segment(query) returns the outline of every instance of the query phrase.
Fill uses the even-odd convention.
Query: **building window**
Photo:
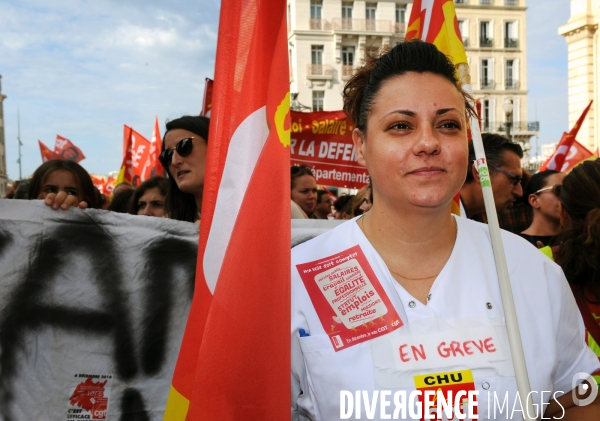
[[[493,46],[491,26],[491,22],[487,21],[481,21],[480,24],[480,47],[491,47]]]
[[[397,5],[396,7],[395,20],[395,33],[403,33],[405,32],[406,24],[406,6],[404,5]]]
[[[349,77],[352,75],[354,68],[353,70],[355,51],[355,47],[342,47],[342,77]]]
[[[313,96],[313,107],[312,111],[323,111],[324,107],[324,91],[314,91],[312,92]]]
[[[511,22],[505,22],[504,35],[504,48],[518,48],[517,22],[513,21]]]
[[[323,75],[323,52],[324,46],[317,46],[313,45],[311,48],[311,58],[310,75]]]
[[[353,4],[351,3],[342,3],[342,29],[352,29]]]
[[[504,0],[505,7],[506,6],[518,6],[518,0]]]
[[[466,4],[466,0],[455,0],[453,1],[457,4]]]
[[[484,131],[488,131],[492,130],[490,122],[490,101],[486,99],[485,98],[482,102],[482,123],[483,129]]]
[[[506,89],[518,89],[518,82],[516,78],[517,73],[516,70],[516,60],[510,59],[505,61],[505,83]]]
[[[481,89],[490,89],[493,87],[493,83],[491,75],[491,60],[487,59],[482,59],[480,68],[481,72],[480,71],[481,79]]]
[[[481,0],[478,2],[482,5],[490,5],[492,4],[492,0]]]
[[[310,4],[310,11],[311,15],[310,22],[310,29],[322,29],[322,22],[321,18],[322,6],[322,1],[312,0]]]
[[[366,30],[372,30],[372,31],[376,30],[376,13],[377,5],[372,3],[368,3],[370,4],[366,4],[365,16],[366,20]]]
[[[469,45],[468,26],[468,22],[462,19],[458,19],[458,26],[462,39],[464,45],[467,46]]]

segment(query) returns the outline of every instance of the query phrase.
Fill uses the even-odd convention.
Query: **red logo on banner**
[[[336,352],[343,349],[391,332],[404,325],[390,301],[359,245],[328,257],[296,266],[298,270],[321,322],[331,341]]]
[[[352,132],[355,126],[347,117],[343,111],[314,113],[291,112],[291,143],[290,148],[292,165],[307,165],[313,170],[317,183],[330,186],[354,188],[360,188],[369,183],[369,177],[367,169],[359,165],[357,161],[356,151],[352,139]]]
[[[73,393],[70,399],[70,406],[76,406],[92,413],[92,419],[106,419],[106,416],[108,404],[108,399],[105,395],[105,386],[108,381],[100,382],[94,382],[92,378],[88,377],[85,381],[78,384]]]

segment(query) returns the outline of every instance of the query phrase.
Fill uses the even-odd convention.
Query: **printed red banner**
[[[391,332],[401,327],[403,323],[389,299],[384,289],[373,271],[360,246],[357,245],[349,249],[315,261],[297,265],[297,269],[302,279],[321,322],[331,341],[335,352]]]
[[[347,117],[343,111],[335,111],[331,112],[313,112],[309,113],[291,112],[291,144],[290,148],[292,165],[306,165],[311,168],[318,184],[337,187],[360,188],[369,183],[369,175],[367,169],[358,164],[355,148],[352,141],[352,132],[355,126]]]

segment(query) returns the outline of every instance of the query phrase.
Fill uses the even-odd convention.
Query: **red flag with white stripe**
[[[290,418],[290,245],[289,150],[290,134],[289,111],[289,83],[285,2],[278,0],[222,0],[204,190],[195,294],[174,376],[165,419],[210,420],[283,420]],[[264,213],[265,203],[269,203],[269,216]]]
[[[143,176],[142,179],[146,180],[154,176],[165,176],[163,167],[160,163],[158,159],[162,149],[162,141],[160,135],[160,130],[159,126],[158,117],[156,116],[152,137],[150,143],[150,147],[146,162],[142,171]]]

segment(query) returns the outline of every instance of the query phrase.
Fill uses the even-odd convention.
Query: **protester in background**
[[[120,213],[128,213],[129,203],[135,193],[135,189],[124,189],[113,195],[110,203],[107,209],[110,211]]]
[[[600,161],[587,161],[576,166],[563,178],[561,186],[559,177],[550,176],[546,187],[553,187],[552,191],[545,190],[544,195],[550,195],[559,194],[561,207],[561,219],[564,226],[563,230],[559,236],[560,246],[554,248],[555,261],[561,266],[569,282],[588,332],[587,337],[588,345],[600,359],[600,289]],[[595,376],[596,380],[600,385],[600,376]]]
[[[86,170],[74,161],[60,160],[49,160],[36,169],[30,181],[28,192],[28,199],[44,199],[46,204],[52,206],[54,210],[60,207],[67,209],[70,205],[63,200],[70,196],[69,202],[74,204],[80,208],[95,208],[100,209],[102,205],[99,201],[91,178]],[[55,200],[59,194],[64,199],[59,202]]]
[[[165,177],[155,176],[145,181],[138,187],[128,203],[128,213],[135,215],[142,215],[158,217],[163,217],[165,212],[165,200],[169,186],[169,182]]]
[[[524,156],[520,146],[497,134],[483,133],[482,138],[490,176],[496,210],[498,214],[505,214],[517,199],[523,195],[523,190],[521,185],[522,171],[520,159]],[[461,215],[471,219],[484,220],[485,208],[479,174],[475,165],[475,155],[473,142],[469,142],[468,170],[465,182],[460,191],[461,205]]]
[[[504,213],[498,213],[498,219],[500,227],[501,228],[517,235],[530,226],[533,220],[533,212],[527,200],[527,196],[525,194],[516,199],[512,206],[507,209]],[[524,169],[522,169],[522,173],[521,186],[524,193],[531,177],[530,173]],[[484,222],[487,223],[487,215],[482,213],[480,222]],[[472,218],[476,220],[480,219]]]
[[[315,214],[317,195],[317,184],[310,167],[304,165],[299,166],[291,166],[291,199],[302,209],[309,219],[319,219]]]
[[[496,396],[508,397],[507,408],[520,405],[510,352],[504,354],[502,363],[463,352],[441,355],[447,339],[474,334],[509,350],[503,307],[488,226],[451,215],[450,204],[464,182],[468,165],[467,116],[476,114],[467,95],[457,86],[456,67],[432,44],[414,41],[400,42],[379,58],[368,57],[364,66],[356,70],[344,88],[344,111],[357,126],[352,133],[358,163],[369,170],[375,199],[372,210],[292,249],[291,269],[292,287],[291,343],[292,419],[336,420],[349,407],[340,408],[342,391],[359,391],[374,404],[370,408],[384,419],[385,400],[372,399],[385,390],[415,392],[415,382],[427,381],[427,374],[441,373],[448,377],[458,366],[468,374],[470,387],[484,399],[490,386]],[[526,367],[535,404],[548,417],[592,421],[600,419],[600,399],[585,407],[575,406],[572,381],[579,372],[591,373],[600,368],[600,362],[585,345],[583,325],[562,270],[516,235],[502,231]],[[520,162],[503,161],[498,168],[518,173],[506,188],[508,199],[520,178]],[[434,354],[443,356],[434,366],[423,360]],[[505,411],[499,418],[509,418]],[[486,404],[477,399],[482,409]]]
[[[114,196],[124,191],[131,190],[135,190],[135,189],[132,184],[126,181],[120,183],[115,186],[112,192],[113,197]]]
[[[366,185],[359,190],[354,198],[352,206],[352,215],[355,216],[361,215],[371,209],[372,205],[371,196],[372,195],[370,185]]]
[[[14,194],[13,199],[29,199],[28,194],[29,187],[30,183],[29,180],[22,180],[18,185],[16,189]]]
[[[334,215],[334,219],[341,220],[347,220],[352,219],[353,215],[353,202],[356,195],[340,195],[334,203],[335,212]]]
[[[328,219],[328,216],[331,215],[334,200],[327,190],[317,190],[317,202],[314,213],[318,219]]]
[[[533,216],[531,225],[521,233],[519,235],[537,247],[552,246],[558,245],[557,237],[561,230],[560,221],[560,202],[557,192],[557,187],[561,185],[566,174],[553,170],[546,170],[533,175],[527,184],[525,196],[532,211]]]
[[[199,221],[201,211],[205,176],[207,143],[209,132],[209,118],[202,116],[183,116],[166,123],[166,130],[163,140],[162,152],[159,159],[168,174],[169,186],[165,201],[165,213],[168,218],[191,222]]]

